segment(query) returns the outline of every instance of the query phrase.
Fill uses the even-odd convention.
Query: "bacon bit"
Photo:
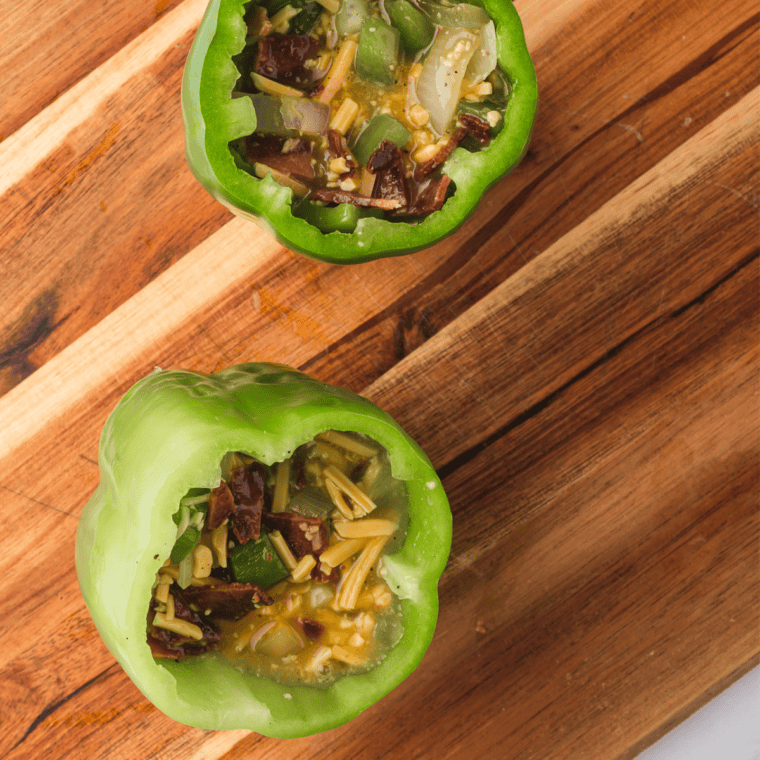
[[[148,613],[147,641],[154,657],[164,659],[174,659],[198,655],[216,648],[219,644],[219,634],[206,618],[190,609],[187,605],[182,594],[178,588],[173,586],[170,592],[174,598],[174,619],[185,621],[199,627],[204,637],[199,641],[153,625],[153,618],[156,611],[156,600],[151,600]]]
[[[331,568],[320,562],[312,571],[311,574],[312,579],[317,583],[337,583],[339,576],[337,568]]]
[[[384,140],[370,157],[367,163],[367,168],[370,173],[376,175],[375,181],[372,192],[372,197],[394,200],[399,202],[399,207],[407,206],[408,200],[408,193],[406,185],[403,156],[400,149],[392,142]]]
[[[231,472],[229,487],[235,501],[235,511],[232,516],[232,529],[239,542],[244,544],[259,537],[262,511],[264,503],[264,481],[266,473],[265,467],[260,463],[254,462],[249,465],[237,468]]]
[[[451,178],[445,174],[437,179],[431,179],[425,184],[417,188],[416,194],[409,206],[401,212],[403,215],[424,217],[435,211],[439,210],[443,205],[446,199],[447,191],[451,182]]]
[[[473,114],[463,113],[459,117],[459,121],[468,132],[471,135],[483,145],[487,145],[490,141],[490,126],[488,122],[481,119]]]
[[[277,513],[265,512],[262,517],[262,521],[269,530],[279,530],[285,539],[297,561],[309,554],[317,558],[328,547],[329,537],[327,528],[318,517],[307,517],[290,513]]]
[[[261,163],[290,176],[306,179],[314,179],[315,171],[311,161],[313,152],[313,142],[301,139],[289,143],[287,152],[283,152],[286,141],[283,137],[255,133],[246,138],[246,155],[248,162],[252,164]]]
[[[255,10],[253,15],[247,26],[247,30],[248,34],[257,38],[261,38],[266,36],[272,31],[272,25],[268,17],[268,14],[265,8],[258,6]]]
[[[415,170],[414,176],[415,180],[419,181],[431,173],[446,160],[453,151],[466,136],[469,131],[466,127],[459,127],[454,133],[445,146],[442,147],[434,157],[418,165]]]
[[[338,573],[336,569],[325,571],[318,561],[322,553],[329,547],[329,534],[327,528],[318,517],[306,517],[292,513],[281,513],[263,512],[262,521],[270,531],[279,531],[282,535],[296,560],[300,561],[304,556],[309,555],[313,556],[317,563],[310,571],[311,578],[318,583],[337,582],[338,578]]]
[[[235,507],[233,496],[229,488],[225,482],[221,481],[220,486],[211,491],[209,497],[209,507],[206,519],[206,529],[212,530],[220,526],[229,515],[234,511]]]
[[[349,170],[339,176],[341,180],[354,176],[354,174],[358,166],[354,158],[348,150],[346,138],[335,130],[329,130],[327,134],[330,153],[339,158],[343,157]]]
[[[310,197],[311,200],[338,204],[347,203],[361,207],[373,207],[388,211],[397,209],[402,206],[397,200],[367,197],[359,194],[340,190],[326,188],[315,191]]]
[[[199,610],[211,610],[210,616],[227,620],[238,620],[254,609],[256,605],[261,604],[268,606],[274,602],[264,590],[254,584],[232,583],[210,586],[190,586],[184,592],[186,602]]]
[[[324,634],[325,630],[325,626],[321,622],[305,617],[297,617],[296,621],[301,627],[306,637],[312,641],[319,641]]]
[[[314,81],[325,73],[305,65],[307,60],[317,58],[321,42],[309,35],[294,35],[272,34],[259,39],[257,56],[254,69],[256,73],[283,84],[301,89],[313,86]]]
[[[312,87],[306,89],[304,93],[305,97],[312,99],[316,99],[321,93],[324,89],[324,83],[318,82],[314,84],[313,83]]]

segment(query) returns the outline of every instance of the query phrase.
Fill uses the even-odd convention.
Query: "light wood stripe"
[[[138,355],[150,354],[182,326],[206,313],[228,284],[280,253],[283,248],[257,226],[241,219],[235,219],[209,238],[38,370],[29,378],[0,399],[0,419],[5,420],[0,435],[0,451],[9,451],[64,414],[69,404],[92,393],[100,392]],[[108,355],[108,362],[93,359]]]
[[[610,257],[624,257],[626,235],[637,236],[650,225],[663,230],[674,223],[682,209],[670,205],[669,197],[689,193],[694,187],[707,185],[734,201],[736,190],[722,186],[715,176],[725,165],[727,157],[752,148],[760,109],[760,88],[756,88],[734,107],[725,112],[525,266],[414,352],[406,357],[365,390],[365,394],[396,417],[406,417],[406,410],[415,409],[408,431],[414,438],[427,441],[431,457],[446,452],[447,461],[505,424],[505,420],[515,416],[539,398],[529,393],[517,399],[512,384],[518,380],[507,369],[512,362],[524,367],[530,361],[539,369],[543,359],[537,342],[530,339],[531,330],[546,335],[549,329],[558,330],[562,322],[537,310],[534,319],[549,316],[539,324],[528,318],[520,346],[512,346],[509,337],[514,316],[520,313],[521,299],[540,306],[542,290],[552,304],[552,287],[565,287],[568,282],[578,289],[578,309],[584,308],[582,288],[591,286],[615,260]],[[481,410],[477,431],[460,430],[453,447],[449,428],[438,425],[438,401],[429,368],[446,366],[451,382],[446,404],[455,410],[476,404]],[[592,300],[596,310],[610,311],[621,307],[614,299],[633,300],[631,288],[644,287],[632,278],[624,284],[619,278],[615,292]],[[577,340],[576,351],[567,361],[593,362],[609,348],[601,339],[604,333],[588,328],[597,344],[593,349]],[[583,369],[583,364],[563,364],[551,387],[534,390],[543,396]],[[568,313],[564,319],[581,327],[581,315]],[[609,340],[615,346],[627,336],[617,332]],[[642,326],[617,320],[630,331]],[[394,390],[400,386],[406,389],[402,399]],[[645,287],[662,289],[661,284],[645,283]],[[511,411],[504,409],[505,399],[509,399]],[[701,283],[691,278],[693,288]],[[471,381],[477,373],[478,383]]]
[[[199,23],[207,4],[206,0],[186,0],[182,4],[168,13],[103,64],[81,80],[18,130],[0,143],[0,195],[5,193],[44,159],[64,144],[69,133],[96,113],[98,109],[133,77],[139,74],[160,59],[179,40],[193,30]]]

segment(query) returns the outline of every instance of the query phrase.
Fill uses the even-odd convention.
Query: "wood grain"
[[[0,121],[0,188],[6,212],[0,224],[0,481],[6,526],[0,559],[6,591],[0,599],[0,756],[11,758],[455,758],[539,758],[630,759],[760,661],[758,563],[760,454],[758,177],[756,135],[760,97],[754,72],[760,20],[754,3],[732,0],[719,12],[703,3],[517,2],[541,81],[541,102],[532,148],[518,169],[488,194],[471,220],[454,236],[419,254],[347,268],[313,262],[285,250],[254,225],[233,218],[202,191],[185,166],[179,110],[180,70],[205,3],[70,4],[61,18],[41,6],[31,33],[16,49],[6,41],[23,26],[23,4],[13,1],[3,27],[0,60],[13,74]],[[210,371],[248,360],[282,361],[364,394],[391,412],[428,452],[448,492],[456,525],[451,559],[440,583],[441,613],[435,639],[420,668],[400,687],[348,725],[316,737],[284,742],[244,731],[220,733],[191,729],[166,719],[138,692],[102,644],[83,605],[72,564],[77,517],[98,482],[97,442],[107,415],[127,388],[156,365]]]

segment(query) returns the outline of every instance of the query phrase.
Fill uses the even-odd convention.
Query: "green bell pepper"
[[[392,418],[369,401],[343,389],[332,387],[282,365],[244,364],[209,375],[187,371],[156,371],[138,382],[117,405],[105,424],[99,448],[101,483],[82,512],[76,537],[76,565],[81,591],[101,637],[132,680],[159,709],[178,722],[207,729],[251,729],[265,735],[284,738],[305,736],[344,724],[393,689],[417,667],[433,635],[438,609],[437,583],[447,561],[451,540],[451,515],[445,493],[428,459]],[[191,488],[214,488],[220,483],[220,459],[228,451],[241,451],[268,465],[288,458],[297,447],[327,429],[354,431],[370,436],[388,451],[393,476],[403,481],[409,501],[410,522],[402,548],[384,558],[385,581],[400,600],[404,632],[400,641],[372,671],[340,678],[326,690],[307,686],[287,686],[240,671],[213,653],[186,660],[155,660],[146,641],[146,615],[156,574],[175,544],[177,526],[173,520],[181,499]]]
[[[458,147],[443,166],[443,172],[451,177],[455,191],[441,209],[413,222],[376,217],[354,207],[337,221],[334,209],[316,206],[307,212],[294,210],[292,190],[279,184],[269,174],[261,180],[244,169],[230,150],[230,143],[255,131],[257,119],[249,97],[231,97],[239,72],[232,59],[242,51],[246,42],[245,8],[251,5],[243,0],[211,0],[188,56],[182,84],[182,106],[187,160],[192,171],[203,186],[233,213],[261,224],[285,246],[319,260],[347,264],[413,252],[430,246],[456,231],[471,215],[485,192],[516,166],[527,150],[535,115],[538,95],[535,71],[526,45],[520,20],[511,0],[471,0],[483,6],[496,25],[498,67],[510,86],[503,127],[487,149],[472,153]]]

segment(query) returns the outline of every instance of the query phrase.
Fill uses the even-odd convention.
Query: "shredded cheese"
[[[363,585],[372,567],[377,560],[388,539],[387,535],[370,539],[358,559],[352,567],[342,585],[337,601],[339,607],[343,609],[354,609]]]
[[[330,465],[326,467],[324,472],[327,479],[331,481],[344,493],[362,510],[362,514],[367,514],[373,511],[376,507],[375,503],[355,484],[341,472]]]
[[[365,539],[357,538],[353,538],[335,544],[323,552],[320,556],[320,562],[331,568],[337,567],[345,561],[363,549],[367,542]]]
[[[349,72],[351,68],[358,45],[355,39],[348,38],[342,44],[338,51],[325,79],[324,88],[317,99],[322,103],[329,104],[338,91]]]
[[[292,572],[296,567],[298,563],[287,544],[284,538],[280,532],[275,530],[269,533],[270,540],[286,568]]]
[[[361,520],[336,522],[334,526],[336,531],[341,537],[349,539],[368,537],[385,536],[391,536],[398,529],[398,524],[392,520],[382,519],[365,518]]]

